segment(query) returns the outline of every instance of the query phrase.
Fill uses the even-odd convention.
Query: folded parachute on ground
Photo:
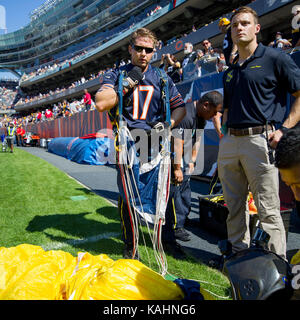
[[[10,248],[0,247],[0,300],[115,300],[177,300],[186,298],[184,292],[179,285],[172,281],[166,279],[137,260],[122,259],[115,261],[104,254],[94,256],[88,253],[80,253],[75,257],[68,253],[59,250],[45,251],[39,246],[23,244]]]

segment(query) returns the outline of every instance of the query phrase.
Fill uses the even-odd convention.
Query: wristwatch
[[[289,128],[282,126],[282,127],[278,129],[284,134],[289,130]]]
[[[131,87],[131,85],[127,78],[123,79],[122,83],[123,87],[127,88],[128,89],[132,88]]]

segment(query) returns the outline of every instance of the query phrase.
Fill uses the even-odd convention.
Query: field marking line
[[[99,240],[108,239],[119,236],[121,234],[118,232],[109,232],[105,233],[96,235],[83,239],[73,239],[67,240],[63,242],[58,241],[54,241],[40,246],[46,251],[51,250],[55,250],[60,249],[69,245],[72,246],[79,246],[83,244],[91,243],[99,241]]]

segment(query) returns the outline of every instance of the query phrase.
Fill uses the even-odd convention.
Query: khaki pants
[[[284,258],[286,257],[286,237],[283,222],[280,213],[279,184],[278,170],[274,165],[270,163],[268,156],[268,149],[265,134],[252,135],[239,137],[231,135],[227,135],[222,138],[220,142],[218,158],[218,170],[223,190],[224,198],[229,210],[227,222],[228,240],[232,243],[234,252],[244,249],[249,247],[250,242],[248,204],[247,198],[249,191],[248,186],[253,194],[254,200],[258,210],[259,219],[262,227],[270,236],[269,249]]]

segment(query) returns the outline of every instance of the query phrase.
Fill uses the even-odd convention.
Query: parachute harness
[[[166,73],[162,70],[155,68],[155,69],[161,80],[163,106],[163,110],[165,115],[165,123],[157,131],[162,134],[162,139],[159,152],[156,157],[149,162],[140,166],[139,170],[144,173],[150,170],[150,168],[159,163],[158,182],[156,197],[155,217],[151,219],[149,214],[145,212],[139,190],[134,170],[139,165],[136,156],[135,148],[133,148],[134,140],[123,118],[123,84],[124,72],[120,72],[118,83],[118,89],[119,105],[116,114],[112,120],[115,136],[115,148],[117,152],[117,164],[119,168],[126,202],[128,209],[131,227],[133,232],[133,256],[136,254],[139,242],[139,225],[141,225],[141,216],[146,224],[153,247],[155,257],[162,275],[167,274],[167,262],[161,240],[162,225],[165,225],[165,212],[169,196],[170,176],[171,165],[170,154],[170,133],[171,117],[168,86],[168,79]],[[148,221],[153,225],[153,232],[151,232]],[[147,249],[146,250],[150,264],[150,258]],[[146,243],[143,236],[143,240],[146,249]]]

